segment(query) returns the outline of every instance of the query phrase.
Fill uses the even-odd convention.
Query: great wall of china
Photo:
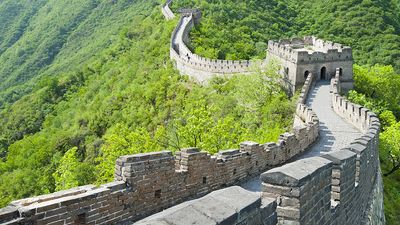
[[[282,134],[277,143],[242,142],[239,149],[221,151],[213,156],[194,148],[185,149],[173,155],[170,151],[124,156],[117,160],[115,170],[115,181],[98,187],[89,185],[31,198],[14,201],[0,211],[0,224],[139,224],[179,225],[196,224],[206,225],[217,224],[265,225],[282,224],[384,224],[383,205],[383,188],[379,165],[378,146],[380,123],[376,115],[369,110],[350,102],[340,95],[342,88],[348,89],[352,71],[346,63],[353,57],[350,49],[332,43],[326,52],[339,48],[337,59],[331,59],[332,65],[326,64],[322,59],[327,55],[316,53],[315,70],[304,67],[295,73],[293,84],[302,83],[301,92],[297,106],[292,132]],[[179,71],[201,81],[205,81],[215,75],[251,72],[249,62],[224,61],[205,59],[192,53],[186,46],[189,31],[200,14],[196,11],[184,11],[172,36],[170,56]],[[170,0],[161,9],[166,19],[174,19],[175,15],[169,8]],[[282,71],[289,76],[292,69],[284,66]],[[341,122],[344,126],[337,129],[333,126]],[[345,133],[342,129],[351,129],[353,134]],[[327,45],[314,38],[313,43]],[[279,48],[287,48],[284,42],[280,42]],[[328,147],[326,152],[321,152],[321,146]],[[282,54],[291,61],[291,54]],[[324,82],[322,75],[331,82]],[[318,62],[327,68],[322,70]],[[292,39],[290,45],[298,40]],[[277,45],[272,41],[269,46]],[[324,101],[319,103],[318,96]],[[330,121],[334,116],[336,121]]]

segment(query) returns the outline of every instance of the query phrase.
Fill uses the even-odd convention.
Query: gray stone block
[[[113,182],[112,182],[105,184],[99,186],[103,188],[108,188],[112,192],[125,189],[126,187],[126,183],[122,181],[115,181]]]
[[[121,156],[119,159],[123,162],[127,162],[127,163],[144,161],[152,159],[164,158],[173,157],[172,154],[172,152],[167,150],[163,150],[165,151],[153,152],[147,153],[143,153],[132,155]]]
[[[251,141],[247,141],[240,143],[240,146],[243,147],[255,147],[259,146],[259,143]]]
[[[171,223],[168,223],[168,222],[161,219],[157,220],[147,221],[140,221],[134,224],[137,225],[171,225]]]
[[[190,154],[191,153],[199,153],[200,151],[200,149],[199,148],[191,147],[193,148],[188,148],[182,149],[182,151],[181,152]]]
[[[261,199],[259,194],[252,192],[246,190],[238,186],[233,186],[228,188],[227,188],[210,193],[209,196],[211,196],[216,199],[220,201],[224,204],[230,207],[235,209],[239,214],[239,216],[243,213],[248,212],[260,207],[261,203]]]
[[[172,213],[164,217],[164,221],[168,222],[168,224],[175,225],[217,225],[217,222],[205,215],[201,212],[195,209],[192,205],[188,205],[188,206]]]
[[[362,153],[367,149],[366,146],[362,145],[358,143],[354,143],[350,145],[350,150],[358,154],[361,154]]]
[[[348,150],[340,150],[342,151],[338,151],[326,154],[321,156],[323,158],[327,159],[331,161],[336,165],[340,165],[343,162],[347,160],[349,160],[353,158],[355,159],[356,157],[356,153],[353,152]]]
[[[318,157],[309,158],[296,161],[277,168],[272,169],[264,173],[260,176],[261,180],[265,183],[280,185],[285,186],[289,186],[298,187],[303,185],[309,180],[310,180],[312,175],[317,173],[321,170],[326,169],[332,166],[332,162],[326,159]]]
[[[19,212],[17,208],[17,207],[12,206],[8,206],[4,208],[1,208],[0,211],[0,223],[3,222],[8,221],[12,219],[17,218],[19,216]]]
[[[277,207],[277,203],[275,199],[273,198],[268,198],[264,197],[262,200],[261,211],[262,214],[264,218],[265,218],[271,215],[275,212]]]
[[[227,205],[219,200],[214,198],[211,196],[205,196],[207,197],[194,201],[191,206],[198,211],[215,221],[219,224],[230,225],[228,224],[233,224],[238,218],[238,214],[235,209],[229,205]]]

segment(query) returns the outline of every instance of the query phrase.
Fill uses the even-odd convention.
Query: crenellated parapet
[[[352,60],[352,50],[350,47],[329,41],[325,41],[317,38],[313,36],[307,36],[302,39],[298,38],[284,39],[277,41],[270,40],[268,43],[268,53],[273,54],[288,61],[298,64],[304,64],[325,62],[336,61],[345,61]]]
[[[172,0],[167,0],[166,3],[163,4],[161,8],[162,12],[162,13],[167,20],[171,20],[175,18],[175,16],[171,9],[170,10],[170,6],[172,2]]]
[[[375,114],[366,109],[349,102],[341,104],[339,94],[340,90],[339,69],[336,75],[332,80],[332,105],[337,113],[362,131],[363,135],[352,142],[346,148],[317,157],[302,159],[271,169],[260,176],[262,183],[261,197],[256,193],[245,190],[239,187],[226,188],[212,193],[202,198],[179,205],[140,221],[135,224],[167,224],[171,221],[179,221],[183,224],[194,224],[200,221],[204,224],[229,224],[268,225],[283,224],[314,225],[357,224],[385,224],[381,201],[376,201],[382,198],[382,180],[380,175],[378,151],[378,146],[380,123]],[[215,207],[215,214],[210,211],[216,201],[221,208]],[[228,156],[234,157],[240,152],[228,151]],[[303,101],[302,96],[299,101],[299,106]],[[306,85],[302,90],[307,90]],[[269,145],[272,149],[274,144]],[[378,213],[372,210],[377,209]]]
[[[295,114],[297,121],[293,127],[293,132],[282,134],[277,142],[273,142],[261,144],[253,142],[243,142],[238,149],[222,150],[213,155],[195,148],[184,149],[174,154],[170,151],[165,151],[122,156],[117,159],[115,169],[115,182],[96,187],[92,185],[80,187],[47,195],[12,202],[8,207],[0,210],[0,223],[11,224],[48,224],[52,223],[75,224],[79,221],[90,224],[111,224],[126,221],[135,221],[190,199],[203,196],[212,191],[238,184],[260,174],[266,170],[283,164],[305,151],[318,137],[319,120],[313,111],[303,104],[311,87],[314,83],[314,75],[310,74],[304,86]],[[271,220],[277,217],[271,210]],[[276,204],[271,200],[270,204]],[[264,212],[261,209],[258,213]]]
[[[228,188],[214,192],[202,198],[174,207],[145,219],[135,224],[169,224],[169,221],[183,221],[183,224],[193,224],[201,221],[205,224],[229,224],[268,225],[283,224],[314,225],[357,224],[384,224],[382,179],[380,173],[378,151],[378,146],[380,123],[375,114],[369,110],[344,100],[339,94],[340,88],[339,69],[331,82],[332,94],[332,105],[335,111],[345,120],[359,128],[363,133],[362,137],[356,139],[343,149],[319,156],[299,160],[271,169],[260,176],[262,183],[261,197],[256,193],[245,190],[239,187]],[[219,198],[225,199],[220,209],[215,208],[216,213],[209,213],[215,201],[219,202]],[[229,210],[234,207],[236,214]],[[301,96],[299,104],[303,101]],[[196,215],[194,217],[183,215]]]
[[[287,224],[330,224],[384,224],[384,216],[382,212],[382,182],[379,165],[378,149],[380,122],[376,115],[368,109],[348,101],[339,94],[349,88],[352,81],[352,55],[351,48],[312,37],[305,37],[269,42],[268,48],[269,54],[282,60],[282,70],[295,85],[302,86],[295,113],[295,121],[291,132],[282,133],[277,142],[259,143],[249,141],[241,143],[238,149],[222,150],[213,155],[196,148],[187,148],[177,152],[165,151],[122,156],[116,160],[115,171],[115,181],[99,186],[89,185],[40,196],[14,201],[4,208],[0,209],[0,224],[127,224],[158,212],[163,211],[136,224],[233,224],[264,225]],[[318,117],[306,103],[307,97],[316,81],[323,79],[331,79],[331,98],[333,110],[346,121],[362,131],[363,135],[341,150],[320,156],[293,161],[299,155],[305,152],[318,138],[320,125]],[[201,12],[197,10],[180,10],[182,15],[171,37],[170,55],[179,71],[202,81],[216,75],[240,73],[248,73],[257,62],[247,61],[215,60],[205,58],[192,53],[187,46],[190,30],[201,17]],[[238,187],[228,187],[243,182],[261,174],[262,188],[261,196]],[[174,15],[169,6],[173,0],[169,0],[162,6],[162,12],[167,19],[173,19]],[[372,212],[375,208],[379,209],[377,213]]]
[[[181,73],[192,77],[201,82],[205,82],[213,76],[217,76],[241,73],[249,73],[255,68],[252,68],[260,63],[247,60],[227,60],[209,59],[195,54],[188,48],[186,43],[189,43],[189,33],[193,26],[201,18],[201,12],[197,10],[189,10],[180,10],[182,15],[171,37],[170,57],[174,62],[176,67]]]
[[[378,146],[380,126],[379,120],[375,114],[369,110],[348,101],[339,95],[340,90],[339,69],[331,82],[332,92],[332,105],[335,111],[344,119],[358,128],[363,132],[363,136],[355,140],[348,146],[342,150],[315,157],[299,160],[270,170],[260,175],[263,182],[263,197],[276,198],[277,208],[278,224],[380,224],[384,224],[384,215],[372,219],[370,211],[374,204],[376,190],[380,188],[382,184],[379,165]]]
[[[273,60],[278,61],[281,66],[281,72],[291,83],[293,91],[301,87],[309,73],[313,73],[316,77],[316,80],[329,80],[335,76],[336,68],[340,68],[340,76],[339,78],[344,91],[352,89],[353,83],[353,63],[352,50],[349,46],[344,46],[340,44],[322,40],[312,36],[307,36],[302,38],[283,39],[278,41],[269,41],[266,60],[269,61]]]

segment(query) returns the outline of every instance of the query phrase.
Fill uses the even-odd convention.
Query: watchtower
[[[321,40],[313,36],[307,36],[303,38],[284,39],[277,41],[269,41],[268,44],[267,61],[276,60],[282,66],[280,71],[289,82],[292,90],[293,91],[303,85],[309,73],[313,73],[316,77],[316,80],[329,80],[335,76],[336,68],[340,68],[340,81],[342,90],[346,91],[351,89],[353,86],[353,63],[352,50],[350,47],[328,41]]]

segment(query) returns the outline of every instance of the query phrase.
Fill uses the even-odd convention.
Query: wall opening
[[[305,70],[304,77],[306,80],[310,72],[307,70],[306,72]]]
[[[156,190],[155,193],[155,198],[161,198],[161,190]]]
[[[74,220],[74,225],[82,225],[86,224],[86,213],[80,213],[82,214],[78,214]]]
[[[339,76],[342,76],[343,74],[343,69],[341,68],[339,68]]]
[[[326,80],[327,79],[326,74],[326,67],[322,67],[321,69],[320,76],[321,74],[320,79],[322,80]]]
[[[202,183],[205,184],[207,183],[207,177],[203,177]]]
[[[238,172],[237,171],[236,167],[233,171],[233,175],[234,175]]]

